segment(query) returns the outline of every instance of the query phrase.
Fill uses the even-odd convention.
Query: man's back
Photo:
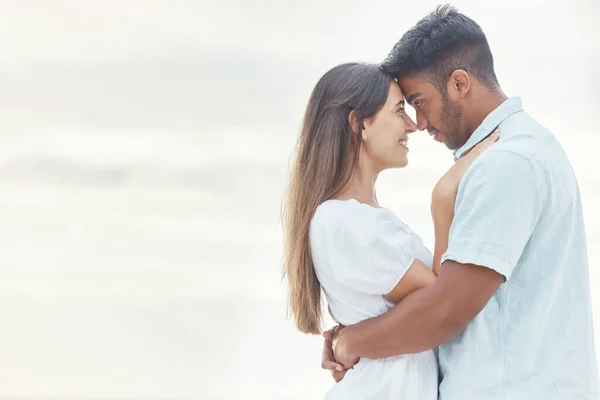
[[[525,113],[518,97],[507,101],[488,116],[469,141],[457,154],[461,154],[499,125],[502,139],[477,159],[463,179],[458,193],[455,218],[450,234],[449,248],[443,259],[484,266],[495,270],[507,279],[483,310],[460,335],[440,348],[440,365],[442,377],[440,396],[441,400],[536,399],[597,399],[599,395],[591,312],[585,234],[580,196],[575,176],[564,152],[554,136]]]

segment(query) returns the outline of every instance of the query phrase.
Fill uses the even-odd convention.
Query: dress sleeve
[[[403,226],[399,225],[391,211],[386,209],[378,209],[362,204],[353,206],[352,212],[347,212],[337,218],[328,225],[325,245],[334,278],[341,284],[359,292],[372,295],[384,295],[390,293],[414,262],[415,254],[412,236]]]

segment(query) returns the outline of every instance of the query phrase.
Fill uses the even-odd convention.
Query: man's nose
[[[427,128],[429,124],[427,119],[422,115],[419,114],[421,113],[417,113],[416,117],[417,121],[417,129],[422,131],[426,129],[428,129]]]

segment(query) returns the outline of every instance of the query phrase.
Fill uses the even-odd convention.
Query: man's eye
[[[413,103],[415,107],[420,108],[421,108],[423,102],[421,101],[416,101]]]

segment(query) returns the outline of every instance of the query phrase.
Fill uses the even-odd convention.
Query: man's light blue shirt
[[[575,175],[563,150],[554,135],[524,112],[519,98],[511,98],[503,103],[486,118],[463,147],[455,152],[457,159],[496,129],[500,128],[500,140],[476,159],[461,181],[456,201],[455,216],[450,233],[448,250],[443,259],[490,268],[507,278],[482,311],[461,334],[439,348],[441,380],[439,400],[529,400],[600,399],[592,319],[585,232],[580,195]]]

